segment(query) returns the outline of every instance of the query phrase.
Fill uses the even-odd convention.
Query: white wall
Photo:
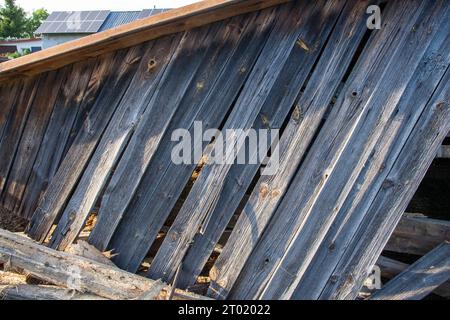
[[[43,39],[43,49],[45,49],[51,47],[70,41],[81,38],[88,35],[89,34],[45,34],[47,35],[42,35]]]

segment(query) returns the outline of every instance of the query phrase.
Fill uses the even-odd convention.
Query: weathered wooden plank
[[[23,269],[32,275],[56,285],[82,292],[95,294],[102,297],[110,299],[136,299],[154,287],[155,281],[130,273],[121,270],[115,267],[102,264],[82,257],[76,256],[63,252],[56,251],[50,248],[40,245],[22,236],[17,235],[4,230],[0,229],[0,263],[7,263],[10,267]],[[175,297],[195,299],[206,299],[204,297],[184,292],[180,290],[175,290]],[[168,290],[166,285],[164,291]]]
[[[438,152],[437,158],[449,159],[450,157],[450,146],[448,145],[442,145]]]
[[[346,6],[314,71],[304,92],[296,103],[297,107],[280,141],[280,163],[278,172],[273,176],[261,177],[245,207],[237,226],[239,232],[232,235],[214,268],[211,274],[213,281],[220,281],[224,289],[224,293],[231,288],[240,270],[251,250],[250,242],[256,242],[259,233],[264,228],[262,220],[252,220],[259,215],[267,206],[275,208],[281,197],[261,196],[275,192],[281,196],[285,191],[319,125],[340,82],[345,73],[355,51],[366,30],[364,8],[367,3],[349,1]],[[200,250],[204,250],[209,255],[217,242],[228,221],[217,221],[217,226],[212,226],[213,219],[208,227],[217,228],[210,232],[206,231],[204,235],[197,235],[198,246],[196,241],[187,256],[184,266],[190,272],[194,270],[194,276],[198,275],[206,260],[195,259],[195,255],[201,256]],[[358,17],[352,20],[347,16]],[[221,281],[222,276],[228,281]],[[244,179],[239,179],[242,185]],[[190,284],[195,279],[191,277]],[[208,258],[204,254],[202,259]],[[226,204],[221,204],[226,208]]]
[[[83,300],[108,300],[106,299],[95,295],[78,293],[72,290],[53,286],[34,285],[19,284],[21,285],[0,285],[0,300],[27,301],[31,300],[34,301],[47,301],[60,300],[64,301],[69,300],[74,300],[78,301]]]
[[[376,265],[380,268],[381,272],[381,277],[387,279],[391,279],[395,277],[409,268],[409,265],[389,258],[381,256],[378,260]],[[433,293],[442,296],[440,297],[450,298],[450,281],[448,281],[434,289]]]
[[[157,219],[164,221],[171,209],[160,212],[153,209],[140,210],[140,202],[153,203],[152,196],[159,187],[164,188],[165,193],[170,193],[171,185],[175,184],[177,188],[183,188],[184,184],[177,181],[181,176],[191,175],[193,165],[176,165],[170,161],[172,149],[177,143],[173,141],[171,135],[176,129],[188,129],[192,132],[194,120],[203,122],[205,126],[218,126],[225,115],[240,85],[248,74],[241,69],[248,66],[248,61],[241,59],[232,60],[235,51],[250,49],[239,45],[240,37],[248,37],[246,44],[250,44],[251,33],[245,28],[259,15],[254,13],[253,17],[239,17],[231,20],[224,24],[211,40],[205,56],[194,77],[190,81],[189,86],[182,95],[179,106],[162,138],[160,145],[150,161],[139,143],[134,143],[136,148],[125,154],[118,167],[106,191],[100,210],[99,219],[88,241],[102,250],[106,249],[124,214],[126,214],[125,229],[117,232],[123,239],[111,245],[119,255],[115,260],[123,267],[130,271],[136,271],[126,266],[127,260],[126,256],[133,253],[134,246],[140,245],[144,240],[138,240],[135,245],[128,243],[135,240],[134,235],[143,230],[149,243],[154,239],[159,229]],[[133,224],[142,214],[146,216],[143,220]],[[263,39],[259,39],[255,45],[256,49]],[[136,162],[143,163],[142,167],[135,166]],[[219,93],[223,95],[218,99],[213,100]],[[158,196],[157,202],[165,202]],[[202,55],[201,50],[196,55]],[[174,72],[180,73],[175,68]]]
[[[226,124],[224,130],[233,129],[236,140],[231,139],[226,141],[227,148],[234,147],[238,150],[245,146],[244,141],[247,133],[235,131],[236,128],[246,130],[250,128],[260,129],[266,127],[277,129],[281,127],[302,87],[343,6],[343,2],[317,2],[312,6],[304,1],[282,11],[277,18],[278,22],[275,26],[248,82],[248,86],[244,89]],[[182,262],[190,243],[202,225],[208,215],[212,214],[226,183],[226,178],[231,168],[230,161],[235,160],[232,153],[224,164],[211,164],[207,163],[200,174],[156,256],[152,262],[149,271],[148,276],[152,278],[161,278],[166,281],[171,281]],[[316,19],[320,12],[321,20]],[[314,49],[307,49],[308,46],[315,47]]]
[[[22,133],[26,124],[31,105],[34,99],[37,90],[37,86],[39,81],[39,77],[35,77],[24,81],[24,83],[19,96],[13,107],[14,112],[11,112],[4,129],[4,133],[1,141],[0,150],[0,193],[4,190],[7,178],[11,168],[15,154],[19,144]]]
[[[442,284],[446,282],[450,277],[450,242],[444,242],[408,268],[402,273],[390,281],[381,289],[375,292],[370,298],[372,300],[421,300]]]
[[[0,88],[0,107],[1,105],[0,112],[0,147],[4,132],[11,110],[14,110],[14,104],[18,98],[23,85],[23,81],[12,81],[11,83],[5,84]]]
[[[377,137],[375,132],[374,140],[370,140],[370,129],[378,120],[382,127],[385,121],[379,121],[380,115],[384,108],[380,105],[384,99],[392,103],[386,111],[388,115],[393,111],[400,95],[386,96],[380,101],[374,101],[372,93],[382,91],[378,85],[387,79],[381,78],[384,71],[390,69],[393,61],[385,58],[398,54],[398,43],[406,43],[406,37],[392,28],[384,28],[382,33],[378,34],[369,45],[341,94],[331,113],[283,199],[275,213],[271,214],[275,208],[269,207],[269,213],[264,214],[265,219],[271,216],[271,223],[264,232],[257,245],[250,243],[253,251],[232,290],[230,297],[239,299],[248,298],[257,298],[264,294],[267,283],[272,281],[272,277],[280,269],[280,283],[271,283],[269,295],[278,296],[280,291],[289,290],[290,281],[295,280],[297,272],[285,265],[292,273],[284,272],[278,267],[283,260],[292,261],[286,253],[289,249],[291,242],[302,229],[306,227],[315,231],[301,233],[300,241],[310,240],[309,235],[318,240],[313,245],[320,241],[323,234],[329,226],[341,202],[355,178]],[[309,252],[298,248],[293,254],[297,257]],[[339,161],[343,154],[350,154],[345,161]],[[304,260],[291,263],[293,268]],[[311,255],[303,257],[306,264]],[[417,9],[410,6],[410,13]],[[410,74],[404,74],[407,82]],[[383,43],[384,47],[379,48],[378,43]],[[226,283],[226,278],[217,283]],[[361,134],[361,138],[356,138],[357,134]],[[262,231],[264,225],[257,228]],[[305,247],[311,244],[305,241]],[[341,179],[340,183],[332,183]],[[241,230],[235,229],[236,234]],[[419,61],[421,56],[413,62]],[[355,153],[350,149],[354,147]],[[366,139],[370,142],[366,145]]]
[[[56,219],[60,216],[68,197],[72,192],[79,180],[80,176],[96,147],[107,125],[119,102],[121,96],[128,86],[132,72],[137,64],[129,64],[135,57],[135,53],[132,49],[128,52],[122,51],[102,57],[93,73],[85,99],[86,101],[95,100],[94,104],[83,124],[72,145],[61,164],[56,174],[51,181],[33,216],[27,233],[34,239],[43,242]],[[117,64],[118,68],[112,68]]]
[[[3,206],[9,210],[14,212],[18,210],[29,178],[43,139],[61,84],[67,76],[71,67],[65,67],[65,68],[45,74],[39,83],[36,96],[30,108],[30,112],[15,156],[13,162],[2,196]]]
[[[435,93],[422,114],[387,177],[383,178],[383,183],[374,200],[370,202],[370,207],[360,222],[351,242],[347,243],[346,248],[322,292],[320,298],[325,299],[352,299],[357,296],[362,284],[384,248],[408,204],[433,160],[437,151],[450,127],[450,108],[448,103],[450,96],[450,72],[448,69]],[[354,224],[354,219],[348,222]]]
[[[106,132],[86,170],[75,193],[72,197],[55,232],[51,242],[53,248],[63,249],[75,239],[82,228],[87,217],[109,176],[114,165],[125,147],[124,154],[122,158],[127,168],[135,168],[130,172],[137,172],[130,178],[137,177],[145,170],[154,154],[175,112],[178,108],[188,86],[201,65],[209,43],[223,23],[219,23],[214,25],[194,30],[185,34],[163,78],[159,84],[155,95],[148,106],[149,112],[145,112],[137,125],[135,135],[133,131],[137,117],[140,113],[140,108],[131,107],[127,104],[121,105],[111,121],[111,125]],[[121,167],[117,171],[116,177],[126,177],[130,173]],[[198,45],[199,49],[192,48],[193,43]]]
[[[174,9],[109,30],[91,35],[71,42],[63,44],[29,55],[3,63],[0,67],[0,81],[25,75],[34,74],[56,69],[68,64],[105,53],[129,47],[164,36],[202,26],[241,14],[260,10],[289,1],[290,0],[205,0],[183,7]]]
[[[400,221],[385,248],[383,249],[386,250],[401,253],[405,253],[417,255],[424,255],[429,252],[434,248],[445,241],[450,241],[450,221],[432,219],[422,215],[412,214],[405,214]]]
[[[89,80],[94,66],[95,66],[95,59],[74,65],[64,83],[60,88],[48,126],[40,148],[24,193],[20,209],[16,212],[23,217],[30,219],[36,207],[50,180],[55,174],[64,155],[64,147],[70,134]]]

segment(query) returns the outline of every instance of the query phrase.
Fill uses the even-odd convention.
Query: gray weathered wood
[[[437,247],[408,268],[402,273],[390,281],[381,289],[375,292],[370,298],[372,300],[421,300],[450,278],[450,242],[445,242]]]
[[[37,156],[21,202],[21,206],[17,213],[26,218],[30,219],[42,194],[45,190],[50,180],[56,172],[61,161],[64,156],[64,147],[71,132],[74,121],[78,113],[78,109],[81,103],[81,97],[83,97],[94,66],[95,66],[95,60],[88,60],[88,61],[74,65],[59,91],[52,114]]]
[[[0,109],[0,146],[7,122],[11,112],[13,110],[15,111],[14,105],[18,98],[23,85],[23,81],[12,81],[7,84],[3,84],[0,90],[0,105],[2,106]]]
[[[382,186],[371,203],[367,212],[362,218],[358,218],[359,222],[352,241],[347,243],[345,250],[340,256],[339,262],[334,269],[333,273],[329,278],[320,297],[324,299],[352,299],[356,297],[360,288],[370,269],[375,263],[389,239],[408,204],[433,160],[437,151],[450,127],[450,110],[448,102],[450,98],[450,72],[448,69],[431,100],[428,104],[389,173],[383,180]],[[350,218],[349,223],[356,222]]]
[[[32,275],[56,285],[75,290],[84,293],[91,293],[109,299],[134,299],[138,298],[155,286],[155,281],[141,277],[137,275],[126,272],[114,267],[106,265],[81,257],[76,256],[63,252],[56,251],[36,243],[23,236],[17,235],[4,230],[0,229],[0,263],[7,263],[10,267],[23,269]],[[175,290],[175,297],[180,296],[181,298],[204,299],[203,297],[197,295],[186,293],[180,290]],[[168,290],[166,285],[164,290]]]
[[[448,51],[448,35],[440,34],[431,43],[425,54],[404,91],[401,99],[377,143],[371,153],[350,192],[344,202],[326,235],[316,252],[314,257],[309,265],[305,265],[305,270],[295,290],[294,299],[318,299],[326,282],[336,278],[339,271],[335,268],[346,249],[354,239],[355,234],[359,227],[361,222],[377,193],[382,188],[386,178],[398,157],[422,112],[431,108],[427,104],[430,97],[441,80],[450,58],[446,53],[441,60],[440,54]],[[420,37],[422,32],[428,34],[426,30],[415,29],[419,34],[414,33],[408,37]],[[402,60],[410,49],[404,48],[400,55]],[[435,9],[434,12],[446,15],[445,10]],[[432,11],[424,10],[422,15],[429,15]],[[439,16],[433,19],[437,21],[444,18]],[[434,18],[428,17],[425,21],[429,22]],[[376,225],[368,227],[376,229]],[[310,278],[314,275],[314,279]]]
[[[394,278],[401,273],[408,269],[409,265],[389,258],[381,256],[378,260],[376,265],[380,268],[381,272],[381,277],[386,279],[390,279]],[[447,281],[441,285],[435,289],[434,289],[433,293],[442,296],[440,297],[450,298],[450,281]]]
[[[389,241],[384,249],[385,250],[401,253],[405,253],[417,255],[424,255],[440,244],[445,241],[450,241],[450,221],[432,219],[425,216],[414,214],[405,214],[400,221]]]
[[[239,231],[232,234],[211,273],[213,284],[209,293],[217,297],[225,298],[228,291],[232,286],[264,227],[270,215],[263,217],[263,213],[274,209],[284,193],[320,123],[339,84],[366,29],[365,23],[364,10],[366,3],[360,2],[355,6],[354,2],[350,1],[344,10],[341,17],[315,70],[304,92],[296,104],[298,106],[294,112],[280,142],[280,167],[276,175],[261,178],[258,182],[242,213],[241,218],[235,228]],[[220,289],[215,287],[215,281],[221,282]],[[356,18],[352,20],[348,19],[349,15]],[[190,266],[190,259],[185,263]],[[189,252],[188,257],[193,259]],[[353,34],[349,38],[347,34]]]
[[[30,112],[27,118],[27,122],[20,138],[20,140],[2,196],[3,206],[9,210],[14,212],[18,211],[24,192],[40,147],[62,83],[72,68],[70,66],[59,70],[50,72],[44,75],[38,85],[37,92],[33,102],[30,108]]]
[[[422,57],[425,48],[421,47],[410,51],[411,59],[404,61],[403,66],[393,59],[401,54],[400,48],[409,44],[406,31],[413,26],[414,20],[408,23],[402,22],[402,32],[392,28],[383,28],[365,50],[365,55],[359,61],[333,109],[281,203],[248,260],[231,294],[231,298],[289,298],[305,268],[314,256],[316,248],[321,242],[354,182],[364,165],[400,98],[405,86]],[[394,78],[384,72],[393,68],[401,69],[409,63],[409,72],[393,72]],[[393,87],[399,88],[391,95],[384,95],[386,88],[391,91]],[[412,5],[408,8],[412,14],[418,8]],[[392,14],[390,21],[399,19]],[[378,47],[377,43],[384,43],[384,47]],[[378,94],[381,99],[374,99]],[[388,44],[395,43],[395,47]]]
[[[53,179],[52,179],[33,216],[27,233],[35,240],[44,241],[53,224],[59,217],[66,203],[68,197],[76,186],[82,172],[85,168],[103,132],[120,100],[120,95],[125,91],[129,84],[130,72],[135,68],[136,64],[128,64],[135,56],[135,52],[131,49],[127,58],[127,49],[113,54],[109,54],[101,58],[92,75],[89,87],[83,101],[94,101],[94,104],[72,144]],[[113,68],[116,63],[119,67]]]
[[[177,114],[157,153],[148,168],[137,191],[134,199],[130,205],[111,242],[110,249],[116,249],[120,253],[114,261],[120,266],[130,271],[135,271],[142,261],[160,229],[170,213],[196,166],[195,162],[190,165],[177,165],[167,160],[170,156],[174,143],[171,139],[171,132],[180,127],[187,128],[192,135],[194,128],[192,124],[194,119],[202,122],[204,130],[219,127],[239,93],[249,74],[261,50],[271,26],[270,21],[274,18],[274,14],[269,11],[255,17],[257,23],[248,23],[248,27],[242,30],[243,34],[233,51],[229,52],[230,47],[223,48],[224,53],[229,54],[228,61],[218,76],[214,85],[208,84],[209,91],[207,95],[200,94],[200,106],[190,104],[198,99],[188,99],[183,102],[186,112]],[[190,111],[199,110],[194,118]],[[161,171],[165,171],[160,176],[153,173]],[[208,69],[204,69],[202,73],[209,74]],[[163,193],[157,190],[162,187]],[[189,90],[196,90],[195,86]]]
[[[35,285],[20,284],[20,285],[0,285],[0,300],[14,300],[27,301],[31,300],[36,301],[44,300],[42,301],[63,300],[63,301],[70,300],[108,300],[106,299],[95,295],[89,294],[84,294],[75,292],[75,291],[53,286]]]
[[[234,136],[225,142],[227,147],[235,147],[239,151],[243,145],[246,133],[236,131],[236,129],[265,128],[261,124],[261,118],[265,120],[270,128],[280,128],[293,104],[323,45],[342,7],[342,2],[332,2],[324,8],[324,3],[320,2],[312,6],[303,7],[304,3],[282,7],[283,11],[279,13],[278,20],[254,69],[238,101],[223,129],[234,129]],[[213,213],[220,195],[224,190],[227,176],[231,168],[230,161],[234,161],[234,154],[227,154],[225,164],[206,164],[202,170],[190,193],[157,254],[151,264],[148,275],[152,278],[161,278],[166,281],[171,281],[183,260],[189,245],[207,217]],[[314,43],[316,51],[312,52],[297,44],[300,40],[309,43]],[[321,8],[322,19],[311,19],[317,12],[317,8]],[[311,26],[314,20],[314,33]]]

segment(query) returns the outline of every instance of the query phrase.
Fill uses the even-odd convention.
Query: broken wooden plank
[[[39,73],[59,68],[63,66],[95,56],[129,47],[164,36],[198,27],[241,14],[259,10],[284,3],[289,0],[205,0],[186,6],[174,9],[146,18],[76,40],[53,47],[16,59],[4,62],[0,66],[0,80],[6,80],[32,74]]]
[[[370,298],[372,300],[421,300],[450,278],[450,242],[444,242],[408,268],[402,273],[390,281],[381,289],[375,292]]]
[[[88,61],[74,65],[68,76],[66,78],[58,93],[52,115],[51,116],[30,176],[26,186],[20,208],[16,213],[23,217],[30,219],[42,194],[45,190],[50,180],[55,174],[64,155],[64,147],[69,136],[85,91],[93,69],[95,65],[95,60]]]
[[[19,95],[23,85],[23,81],[13,81],[0,87],[0,104],[3,108],[0,108],[0,147],[4,132],[11,110],[14,110],[14,106],[17,99]]]
[[[239,281],[235,284],[229,297],[237,299],[265,298],[270,299],[289,299],[305,268],[314,256],[318,245],[326,234],[348,193],[386,125],[415,69],[411,67],[408,72],[396,72],[394,78],[384,71],[419,64],[425,48],[418,46],[408,53],[413,57],[402,65],[393,59],[401,54],[399,48],[409,44],[407,29],[413,25],[414,21],[397,22],[398,18],[391,10],[390,21],[393,26],[384,28],[372,38],[373,42],[369,43],[340,96],[285,196],[273,215],[271,220],[239,276]],[[396,95],[378,95],[388,86],[391,90],[394,85],[399,88]],[[418,8],[414,5],[404,7],[412,13]],[[403,23],[401,32],[397,32],[398,23]],[[384,43],[382,47],[377,46],[377,42]],[[428,44],[433,39],[429,35]],[[234,229],[238,235],[240,230]],[[423,14],[426,8],[421,8]]]
[[[195,121],[202,121],[206,128],[219,126],[226,114],[238,89],[248,74],[241,71],[249,63],[243,59],[236,59],[236,51],[244,49],[240,37],[251,38],[251,33],[247,28],[259,14],[253,14],[253,16],[237,17],[221,25],[220,29],[208,38],[212,41],[206,45],[207,49],[202,63],[186,89],[178,98],[172,91],[167,91],[175,105],[180,103],[153,156],[143,148],[138,139],[133,139],[120,162],[105,193],[100,210],[99,219],[88,241],[104,251],[110,243],[113,236],[122,239],[110,245],[119,254],[115,260],[121,267],[134,272],[141,261],[137,262],[135,269],[128,265],[128,256],[134,253],[134,248],[145,242],[152,242],[171,209],[160,211],[152,209],[140,210],[142,203],[152,203],[152,196],[159,187],[164,188],[166,194],[170,193],[171,187],[174,183],[178,188],[183,188],[184,184],[178,181],[183,177],[192,173],[194,164],[176,164],[169,160],[173,149],[178,142],[172,140],[172,134],[180,129],[192,130]],[[136,235],[144,230],[146,240],[135,241]],[[258,50],[263,39],[256,37],[254,47]],[[165,203],[158,193],[158,200],[153,205]],[[255,49],[248,51],[248,57],[253,57]],[[181,70],[174,68],[172,72],[176,72],[178,78]],[[202,55],[204,50],[195,50],[197,55]],[[139,139],[148,140],[145,136],[138,135]],[[156,117],[148,115],[149,122]],[[136,162],[142,163],[140,167],[135,166]],[[123,223],[127,228],[120,230]],[[161,92],[159,99],[165,99]],[[140,220],[141,215],[145,215],[145,219]],[[153,112],[161,113],[155,108]],[[180,90],[179,86],[173,90]],[[249,44],[250,38],[245,43]]]
[[[438,149],[450,127],[450,109],[448,101],[450,101],[450,70],[447,71],[411,134],[389,173],[383,180],[382,187],[371,202],[367,212],[359,221],[357,229],[351,242],[344,242],[345,251],[340,255],[340,259],[324,288],[320,297],[324,299],[354,299],[358,293],[371,268],[376,262],[397,224],[432,162]],[[352,219],[348,219],[349,225],[356,222]]]
[[[376,265],[380,268],[381,272],[381,278],[392,279],[409,268],[409,265],[386,257],[382,255],[378,260]],[[446,282],[434,289],[433,293],[446,298],[450,298],[450,281],[446,281]]]
[[[0,229],[0,262],[8,264],[11,268],[19,268],[24,270],[34,276],[59,286],[71,289],[83,293],[91,293],[109,299],[136,299],[155,286],[155,281],[126,272],[114,267],[99,263],[85,258],[54,250],[36,243],[22,236]],[[184,292],[180,290],[175,290],[175,297],[199,299],[205,299],[204,297]]]
[[[426,254],[438,245],[446,241],[450,241],[450,221],[433,219],[422,215],[412,214],[405,214],[400,221],[384,250],[402,253],[412,254],[421,256]]]
[[[237,39],[236,47],[226,45],[221,51],[229,54],[228,61],[217,73],[214,85],[212,80],[207,85],[203,84],[204,91],[197,93],[198,99],[184,99],[183,104],[185,111],[181,108],[175,116],[161,144],[142,179],[141,183],[111,241],[109,248],[117,250],[119,254],[114,260],[119,266],[133,272],[138,268],[167,218],[195,168],[198,159],[191,158],[192,162],[187,164],[178,164],[168,161],[177,142],[172,141],[172,133],[179,128],[186,128],[192,136],[194,131],[198,132],[199,122],[204,125],[200,128],[204,130],[218,128],[224,120],[248,77],[265,43],[266,37],[272,26],[271,22],[277,16],[270,10],[259,14],[253,15],[253,20],[247,21],[247,28],[243,28],[241,37]],[[212,77],[207,70],[215,68],[209,65],[208,69],[202,69],[202,74]],[[195,82],[189,90],[197,91]],[[155,176],[154,172],[163,172]],[[229,25],[234,29],[237,25]],[[205,145],[203,141],[201,148]]]
[[[0,285],[0,300],[27,300],[40,301],[40,300],[47,301],[60,300],[64,301],[69,300],[108,300],[106,299],[95,295],[79,293],[73,290],[53,286],[35,285],[20,284],[20,285]]]
[[[279,13],[278,19],[268,39],[264,49],[241,95],[224,126],[224,130],[232,129],[227,132],[226,148],[230,150],[245,150],[245,131],[252,128],[256,129],[269,128],[277,129],[281,127],[316,60],[343,6],[343,2],[323,2],[319,1],[312,6],[302,3],[296,3],[292,6],[286,6],[283,11]],[[166,281],[171,281],[182,262],[191,242],[198,230],[208,225],[202,221],[209,221],[207,217],[213,213],[220,195],[226,183],[226,179],[236,155],[226,153],[224,164],[208,163],[203,167],[200,175],[195,183],[150,266],[148,276],[152,278],[161,278]],[[315,49],[306,50],[297,44],[299,39],[304,39],[309,43],[314,43]],[[206,156],[210,160],[215,150]],[[320,12],[321,20],[314,19]],[[231,138],[228,133],[232,134]]]
[[[84,122],[83,126],[78,133],[57,172],[51,181],[33,216],[27,233],[35,240],[44,241],[53,224],[59,217],[69,196],[78,183],[80,176],[96,147],[106,127],[120,100],[121,96],[128,86],[137,63],[129,64],[135,57],[135,51],[130,49],[129,54],[126,50],[102,57],[92,75],[92,80],[84,99],[88,101],[95,100],[94,104]],[[112,68],[117,64],[119,68]]]
[[[44,75],[39,82],[36,95],[30,108],[30,112],[27,118],[27,122],[21,135],[20,140],[6,184],[2,194],[2,202],[4,207],[11,211],[18,211],[23,195],[35,161],[39,151],[51,115],[62,83],[67,77],[71,69],[71,65],[57,71],[53,71]]]

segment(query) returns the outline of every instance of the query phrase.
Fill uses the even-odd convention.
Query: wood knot
[[[155,69],[156,65],[157,64],[155,59],[152,59],[148,62],[147,67],[147,72],[149,73],[153,71]]]
[[[294,111],[293,109],[292,119],[296,122],[298,123],[302,118],[302,111],[300,107],[300,106],[296,105],[298,106],[295,106]]]
[[[260,187],[260,196],[263,200],[264,199],[268,196],[269,192],[269,188],[268,184],[264,183],[262,183]]]
[[[197,82],[196,86],[198,91],[202,90],[204,87],[204,81],[200,81],[198,82]]]

